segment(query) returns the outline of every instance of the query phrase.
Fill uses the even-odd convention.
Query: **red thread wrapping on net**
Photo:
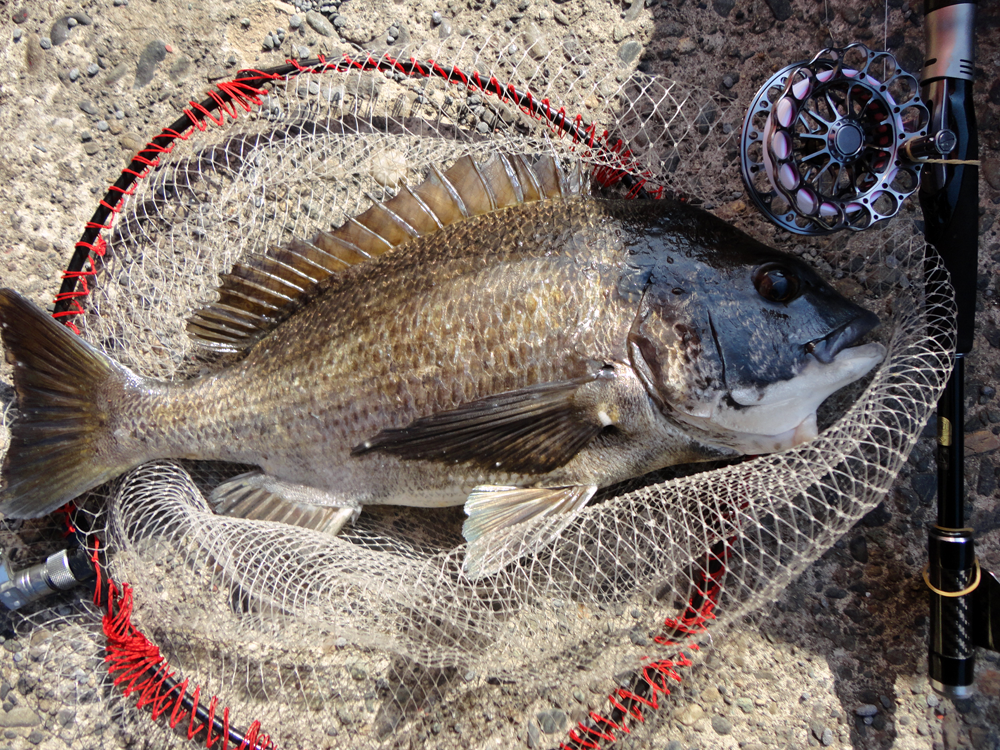
[[[114,683],[126,697],[136,695],[136,708],[149,708],[154,722],[169,713],[167,721],[172,730],[186,721],[185,733],[189,740],[197,740],[207,748],[243,750],[276,750],[270,737],[262,732],[260,722],[255,720],[244,734],[235,733],[231,727],[228,707],[223,707],[218,719],[219,699],[214,694],[208,699],[207,711],[202,705],[201,687],[197,685],[189,696],[189,679],[176,682],[174,672],[160,652],[131,622],[133,608],[132,589],[127,583],[120,588],[106,576],[100,561],[99,543],[95,542],[91,559],[97,574],[97,580],[94,600],[97,606],[104,606],[103,629],[107,641],[105,660]]]
[[[82,238],[75,246],[77,250],[88,252],[81,271],[68,271],[63,274],[63,280],[73,280],[73,290],[59,293],[55,299],[56,304],[66,302],[69,307],[54,314],[57,319],[66,318],[63,322],[76,333],[81,333],[71,318],[86,313],[79,300],[91,292],[86,278],[96,276],[93,257],[103,257],[106,251],[106,242],[100,232],[111,229],[115,217],[120,212],[126,197],[134,195],[136,181],[146,178],[152,169],[160,165],[160,156],[172,153],[175,140],[187,140],[194,130],[203,131],[209,127],[206,120],[218,127],[224,125],[227,116],[236,122],[239,113],[236,106],[248,113],[261,104],[264,91],[249,84],[247,80],[261,81],[273,77],[262,71],[250,71],[251,79],[238,79],[220,84],[207,95],[221,113],[216,117],[208,107],[196,102],[189,102],[190,107],[182,110],[192,125],[181,132],[169,126],[139,151],[122,171],[122,176],[116,184],[110,186],[104,198],[100,201],[97,216],[104,212],[103,220],[92,220],[85,225],[85,234],[96,232],[96,237],[91,241]],[[113,195],[118,197],[113,203],[109,202]]]
[[[660,696],[670,696],[670,681],[680,683],[682,679],[676,668],[692,666],[693,661],[681,651],[675,658],[653,661],[641,669],[632,688],[618,687],[607,697],[609,717],[593,711],[589,713],[589,722],[580,722],[568,732],[568,740],[559,744],[560,750],[599,750],[615,743],[620,737],[631,733],[630,722],[644,723],[643,707],[653,710],[660,708]],[[684,612],[679,618],[666,618],[663,624],[667,632],[654,638],[654,642],[662,646],[681,646],[679,637],[697,636],[707,630],[707,624],[715,618],[714,612],[722,590],[721,582],[726,572],[726,563],[732,553],[732,538],[714,545],[720,550],[711,550],[706,554],[704,568],[694,574],[694,592],[689,599]],[[689,642],[686,647],[694,651],[700,650],[696,643]]]

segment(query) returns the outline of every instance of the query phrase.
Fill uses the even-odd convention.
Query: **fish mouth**
[[[805,345],[806,352],[811,354],[819,361],[824,364],[831,364],[840,352],[851,346],[866,334],[879,325],[879,319],[875,314],[865,310],[856,317],[840,326],[825,337],[812,340]]]

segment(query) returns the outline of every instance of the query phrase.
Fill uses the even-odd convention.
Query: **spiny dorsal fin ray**
[[[222,275],[218,301],[201,309],[189,320],[188,331],[198,344],[217,351],[234,352],[246,349],[314,296],[325,280],[344,269],[376,257],[413,238],[429,234],[458,221],[513,205],[548,199],[564,199],[584,191],[581,166],[568,176],[553,156],[542,156],[532,166],[522,156],[497,154],[481,166],[467,155],[443,173],[432,167],[427,178],[413,189],[403,187],[393,199],[377,204],[330,232],[321,231],[310,241],[294,240],[284,247],[271,247],[266,254],[253,256],[234,265],[230,273]]]

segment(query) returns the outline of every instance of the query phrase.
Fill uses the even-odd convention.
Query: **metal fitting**
[[[7,609],[13,611],[48,595],[73,588],[94,576],[94,571],[84,550],[76,549],[71,551],[63,550],[52,554],[43,562],[18,571],[13,570],[9,560],[5,555],[0,570],[0,603]]]

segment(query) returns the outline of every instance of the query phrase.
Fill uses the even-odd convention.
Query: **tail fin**
[[[131,464],[111,466],[108,459],[110,436],[105,426],[109,421],[106,407],[99,406],[99,394],[107,394],[109,385],[125,388],[136,377],[85,342],[12,290],[0,288],[0,335],[6,348],[8,362],[13,365],[19,416],[12,426],[10,445],[3,462],[0,489],[0,512],[9,517],[32,518],[45,515],[89,490],[130,468]]]

